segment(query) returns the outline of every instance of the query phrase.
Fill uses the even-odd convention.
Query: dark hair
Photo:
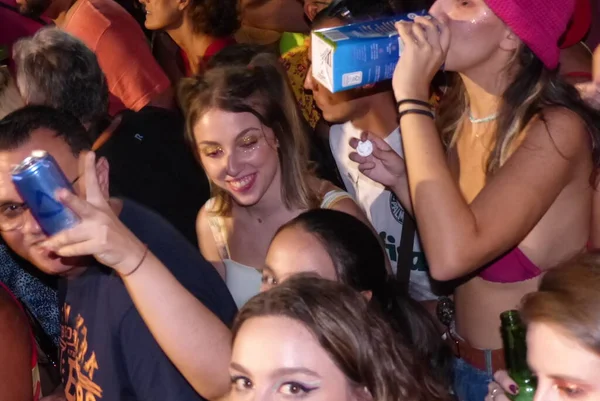
[[[191,0],[187,9],[188,15],[192,22],[192,27],[195,33],[203,34],[219,38],[233,35],[240,28],[240,12],[237,0]]]
[[[17,42],[13,50],[17,73],[17,84],[26,101],[30,104],[43,104],[68,112],[79,119],[84,124],[94,124],[108,116],[109,96],[106,78],[99,64],[95,54],[80,40],[56,27],[48,27],[40,30],[34,36],[22,39]]]
[[[251,318],[265,316],[281,316],[296,320],[304,325],[315,337],[321,346],[347,378],[350,383],[358,388],[366,387],[375,401],[430,401],[450,399],[447,388],[440,386],[428,373],[428,367],[410,350],[410,345],[404,343],[394,335],[392,329],[378,311],[371,308],[365,298],[351,288],[343,284],[307,275],[298,275],[273,288],[254,297],[241,309],[233,324],[233,333],[234,341],[242,325]]]
[[[385,253],[379,241],[369,227],[355,217],[343,212],[327,209],[315,209],[303,213],[280,228],[277,233],[289,228],[298,227],[316,237],[330,256],[335,268],[338,280],[358,291],[372,291],[371,303],[388,317],[388,321],[405,343],[409,344],[421,358],[430,362],[432,373],[440,383],[447,382],[451,374],[451,351],[442,340],[432,318],[422,305],[411,298],[397,280],[389,275],[385,267]]]
[[[246,66],[249,65],[256,56],[261,53],[268,53],[266,46],[254,44],[241,43],[237,43],[224,48],[211,57],[206,64],[205,71],[218,67]]]
[[[268,53],[261,53],[253,57],[249,65],[242,64],[229,67],[223,66],[206,71],[203,75],[192,78],[183,79],[179,87],[178,97],[186,119],[186,137],[199,161],[201,160],[194,137],[194,126],[204,113],[212,109],[218,109],[236,113],[249,113],[255,116],[261,124],[273,130],[279,144],[278,152],[281,172],[283,202],[287,208],[297,207],[303,209],[318,207],[319,201],[317,195],[310,187],[309,180],[313,175],[308,158],[308,136],[285,73],[277,57]],[[215,200],[214,212],[220,214],[228,214],[231,207],[231,197],[227,192],[213,185],[212,190]]]
[[[537,116],[546,124],[546,129],[550,131],[544,116],[545,112],[548,108],[559,107],[573,111],[583,120],[589,132],[592,146],[592,159],[595,167],[600,167],[600,112],[592,108],[583,101],[575,88],[560,77],[557,72],[546,69],[542,62],[526,45],[522,44],[509,65],[507,71],[516,65],[520,68],[502,95],[494,141],[495,145],[486,162],[486,173],[491,176],[503,165],[510,155],[516,140],[530,121]],[[468,113],[468,101],[463,82],[459,75],[455,73],[451,75],[450,89],[442,98],[438,110],[436,122],[438,129],[447,148],[453,147],[458,137],[459,130]]]
[[[0,151],[13,150],[18,148],[26,143],[30,140],[32,132],[36,130],[45,128],[55,132],[55,137],[58,137],[65,141],[74,156],[78,156],[82,151],[91,149],[92,141],[88,133],[78,120],[72,115],[57,110],[47,106],[32,105],[24,107],[9,114],[0,121]]]
[[[527,295],[524,299],[522,309],[523,317],[527,323],[538,322],[555,325],[561,328],[570,336],[585,347],[600,356],[600,252],[596,252],[579,255],[548,271],[543,277],[538,291]]]
[[[312,27],[317,27],[327,20],[336,19],[344,23],[352,23],[358,20],[388,16],[406,13],[428,9],[431,5],[433,1],[423,0],[372,0],[368,1],[362,0],[334,0],[325,8],[316,15],[312,22]]]

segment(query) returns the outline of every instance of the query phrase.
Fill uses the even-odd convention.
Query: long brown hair
[[[517,71],[512,81],[503,94],[494,135],[494,147],[489,154],[486,164],[486,173],[491,176],[503,165],[510,156],[516,141],[532,118],[539,117],[547,126],[544,114],[545,110],[551,107],[562,107],[575,112],[584,122],[589,132],[592,146],[592,157],[595,168],[600,166],[600,113],[589,106],[583,101],[574,87],[563,80],[556,71],[549,71],[527,46],[521,45],[505,71]],[[462,80],[457,73],[449,73],[450,83],[449,88],[440,103],[436,123],[447,150],[455,145],[462,125],[467,117],[469,107],[467,95]]]
[[[358,388],[366,388],[372,396],[374,401],[435,401],[450,400],[449,389],[435,380],[429,372],[427,363],[416,358],[414,353],[394,333],[393,329],[381,316],[377,309],[371,308],[365,297],[346,285],[305,274],[300,274],[289,279],[270,290],[254,297],[241,309],[233,325],[233,333],[234,341],[242,325],[251,318],[263,316],[281,316],[299,321],[317,338],[321,346],[347,378],[350,383]]]
[[[526,322],[538,322],[555,325],[562,328],[577,341],[600,356],[600,252],[580,255],[550,270],[544,275],[538,291],[525,296],[522,308],[523,316]]]
[[[313,176],[312,171],[309,166],[309,153],[308,136],[303,126],[299,112],[285,74],[277,58],[269,53],[260,53],[246,66],[218,66],[197,77],[184,79],[179,87],[178,96],[186,121],[186,137],[199,161],[201,161],[194,135],[194,126],[204,113],[214,108],[237,113],[251,113],[265,126],[273,130],[279,144],[278,153],[282,179],[282,197],[286,208],[310,209],[318,206],[318,198],[309,185],[309,178]],[[211,184],[211,188],[215,203],[212,211],[219,214],[228,214],[231,209],[231,197],[227,192]]]

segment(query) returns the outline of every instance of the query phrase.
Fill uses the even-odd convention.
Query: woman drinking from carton
[[[463,279],[455,292],[456,312],[454,329],[450,337],[457,353],[455,388],[459,399],[479,401],[484,398],[493,372],[504,367],[499,316],[502,311],[515,308],[525,294],[536,290],[543,271],[585,249],[590,237],[592,214],[592,198],[596,184],[594,173],[600,162],[600,115],[583,103],[576,90],[557,77],[559,55],[558,40],[565,30],[574,6],[573,0],[437,0],[430,10],[435,20],[418,17],[414,23],[397,23],[404,49],[393,78],[394,93],[398,103],[405,158],[401,158],[379,139],[365,134],[374,144],[373,154],[366,157],[351,155],[364,174],[392,188],[400,200],[410,198],[432,276],[439,280]],[[427,103],[430,81],[442,66],[457,73],[437,112],[436,120]],[[359,139],[352,139],[355,148]]]

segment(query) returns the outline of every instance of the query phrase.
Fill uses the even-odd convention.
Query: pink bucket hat
[[[575,6],[575,0],[484,0],[488,6],[532,51],[544,64],[547,68],[553,70],[558,66],[559,58],[559,40],[564,33],[573,14]]]

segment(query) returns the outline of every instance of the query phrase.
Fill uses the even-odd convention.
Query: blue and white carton
[[[312,32],[311,45],[313,78],[326,88],[333,93],[363,86],[392,78],[394,70],[399,59],[402,48],[402,43],[394,24],[399,21],[410,21],[419,16],[428,16],[427,10],[359,22],[339,27],[316,30]]]

